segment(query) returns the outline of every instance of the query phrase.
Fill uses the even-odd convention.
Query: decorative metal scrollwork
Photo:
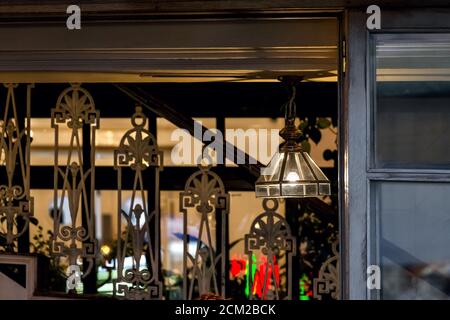
[[[118,148],[114,153],[114,166],[117,171],[118,183],[118,205],[119,211],[118,218],[118,247],[117,251],[118,267],[118,277],[114,284],[114,295],[120,298],[131,299],[162,299],[162,284],[159,278],[159,222],[160,218],[159,205],[159,173],[162,168],[162,152],[159,152],[155,137],[146,129],[147,118],[140,107],[136,107],[136,111],[131,120],[133,128],[127,131],[122,138]],[[122,189],[122,171],[123,167],[130,167],[133,173],[133,189],[131,195],[131,201],[124,208]],[[143,172],[151,169],[155,170],[154,179],[155,191],[153,195],[154,210],[149,214],[149,205],[145,195],[146,189]],[[126,255],[132,255],[132,268],[126,268],[124,264]],[[125,238],[121,240],[122,226],[122,216],[126,222]],[[140,263],[143,254],[147,261],[146,267]],[[138,198],[142,199],[141,203]]]
[[[7,94],[4,113],[1,121],[0,162],[5,171],[6,182],[0,185],[0,237],[6,238],[7,251],[13,251],[13,242],[25,233],[29,225],[29,219],[33,216],[34,206],[33,197],[30,196],[30,148],[31,136],[30,123],[31,91],[32,85],[27,85],[27,94],[26,115],[19,117],[14,90],[19,86],[16,84],[4,84],[7,89]]]
[[[339,271],[339,253],[337,249],[338,244],[340,240],[336,240],[332,245],[332,249],[333,255],[328,259],[324,262],[319,271],[318,278],[313,279],[313,297],[319,300],[322,300],[322,295],[326,294],[332,296],[330,297],[336,300],[340,298]]]
[[[225,238],[227,218],[229,207],[229,196],[225,191],[224,184],[218,175],[210,170],[211,166],[204,166],[200,165],[199,170],[191,175],[188,179],[185,185],[184,191],[180,193],[180,209],[183,215],[183,289],[185,299],[192,299],[194,296],[194,288],[197,284],[197,293],[199,296],[211,293],[225,297],[226,262],[224,255],[226,248],[225,244],[226,238]],[[195,235],[188,235],[188,208],[194,208],[200,219],[198,227],[198,233]],[[215,217],[220,218],[221,232],[221,245],[218,249],[213,242],[212,237],[212,222]],[[196,242],[196,247],[194,255],[189,252],[188,247],[191,241]]]
[[[277,200],[273,199],[263,199],[263,207],[265,212],[257,216],[252,223],[249,234],[245,234],[245,251],[248,256],[249,270],[253,270],[253,254],[260,251],[266,262],[266,266],[260,276],[261,296],[257,297],[253,291],[255,279],[250,275],[250,299],[255,299],[260,298],[264,300],[276,299],[277,300],[282,299],[282,290],[280,281],[276,278],[277,262],[284,250],[286,262],[286,288],[284,298],[288,299],[292,299],[292,258],[295,254],[296,242],[294,237],[292,236],[290,228],[285,218],[276,212],[279,205]],[[269,200],[274,204],[271,208],[268,204]]]
[[[96,131],[99,127],[99,111],[95,109],[94,101],[90,93],[78,84],[73,84],[59,95],[55,108],[51,109],[51,124],[55,131],[54,166],[54,198],[53,211],[54,229],[52,243],[52,255],[59,259],[63,257],[68,259],[69,266],[75,266],[80,264],[80,259],[84,258],[87,262],[87,266],[82,271],[82,278],[86,277],[92,270],[97,250],[97,242],[95,237],[94,226],[95,158],[95,151]],[[59,166],[59,156],[62,151],[59,142],[59,136],[60,126],[66,126],[71,129],[66,162],[63,166]],[[89,131],[90,139],[90,159],[84,158],[82,144],[83,128]],[[66,200],[68,204],[70,221],[62,226],[63,205]]]

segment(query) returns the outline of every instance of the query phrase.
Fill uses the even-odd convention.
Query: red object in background
[[[270,288],[270,286],[273,282],[272,268],[272,264],[268,263],[265,257],[261,257],[262,262],[259,265],[257,270],[256,270],[252,289],[253,295],[257,295],[260,298],[265,299],[266,296]],[[279,271],[279,267],[276,262],[276,258],[274,256],[273,259],[274,270],[275,274],[276,286],[279,287],[280,283]],[[267,269],[267,276],[266,280],[265,291],[263,295],[264,280]]]
[[[237,259],[231,259],[231,264],[230,271],[231,275],[233,278],[242,277],[245,275],[246,271],[246,260],[244,259],[239,259],[235,258]]]

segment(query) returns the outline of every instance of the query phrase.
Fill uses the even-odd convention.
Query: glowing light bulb
[[[292,182],[300,180],[300,178],[298,174],[299,173],[293,172],[289,172],[286,178],[288,182],[289,181]]]
[[[111,248],[107,245],[102,245],[100,249],[101,252],[104,256],[108,256],[111,252]]]

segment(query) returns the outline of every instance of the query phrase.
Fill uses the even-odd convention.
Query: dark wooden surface
[[[115,18],[126,16],[131,16],[186,15],[194,14],[198,15],[251,13],[257,11],[267,11],[284,12],[315,9],[329,11],[359,7],[364,8],[375,3],[371,0],[323,0],[319,1],[311,0],[226,0],[154,0],[150,1],[96,0],[81,0],[73,2],[80,5],[83,15],[92,17]],[[0,18],[4,19],[25,18],[30,18],[38,16],[57,17],[66,18],[66,8],[72,2],[63,0],[3,0],[0,4]],[[449,2],[444,0],[411,0],[407,1],[401,0],[378,0],[376,4],[383,8],[422,7],[449,7]]]

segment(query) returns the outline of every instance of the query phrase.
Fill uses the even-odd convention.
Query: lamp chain
[[[285,106],[285,117],[286,123],[291,122],[295,122],[296,114],[296,105],[295,101],[296,93],[296,86],[293,84],[291,87],[291,94],[289,99]]]

